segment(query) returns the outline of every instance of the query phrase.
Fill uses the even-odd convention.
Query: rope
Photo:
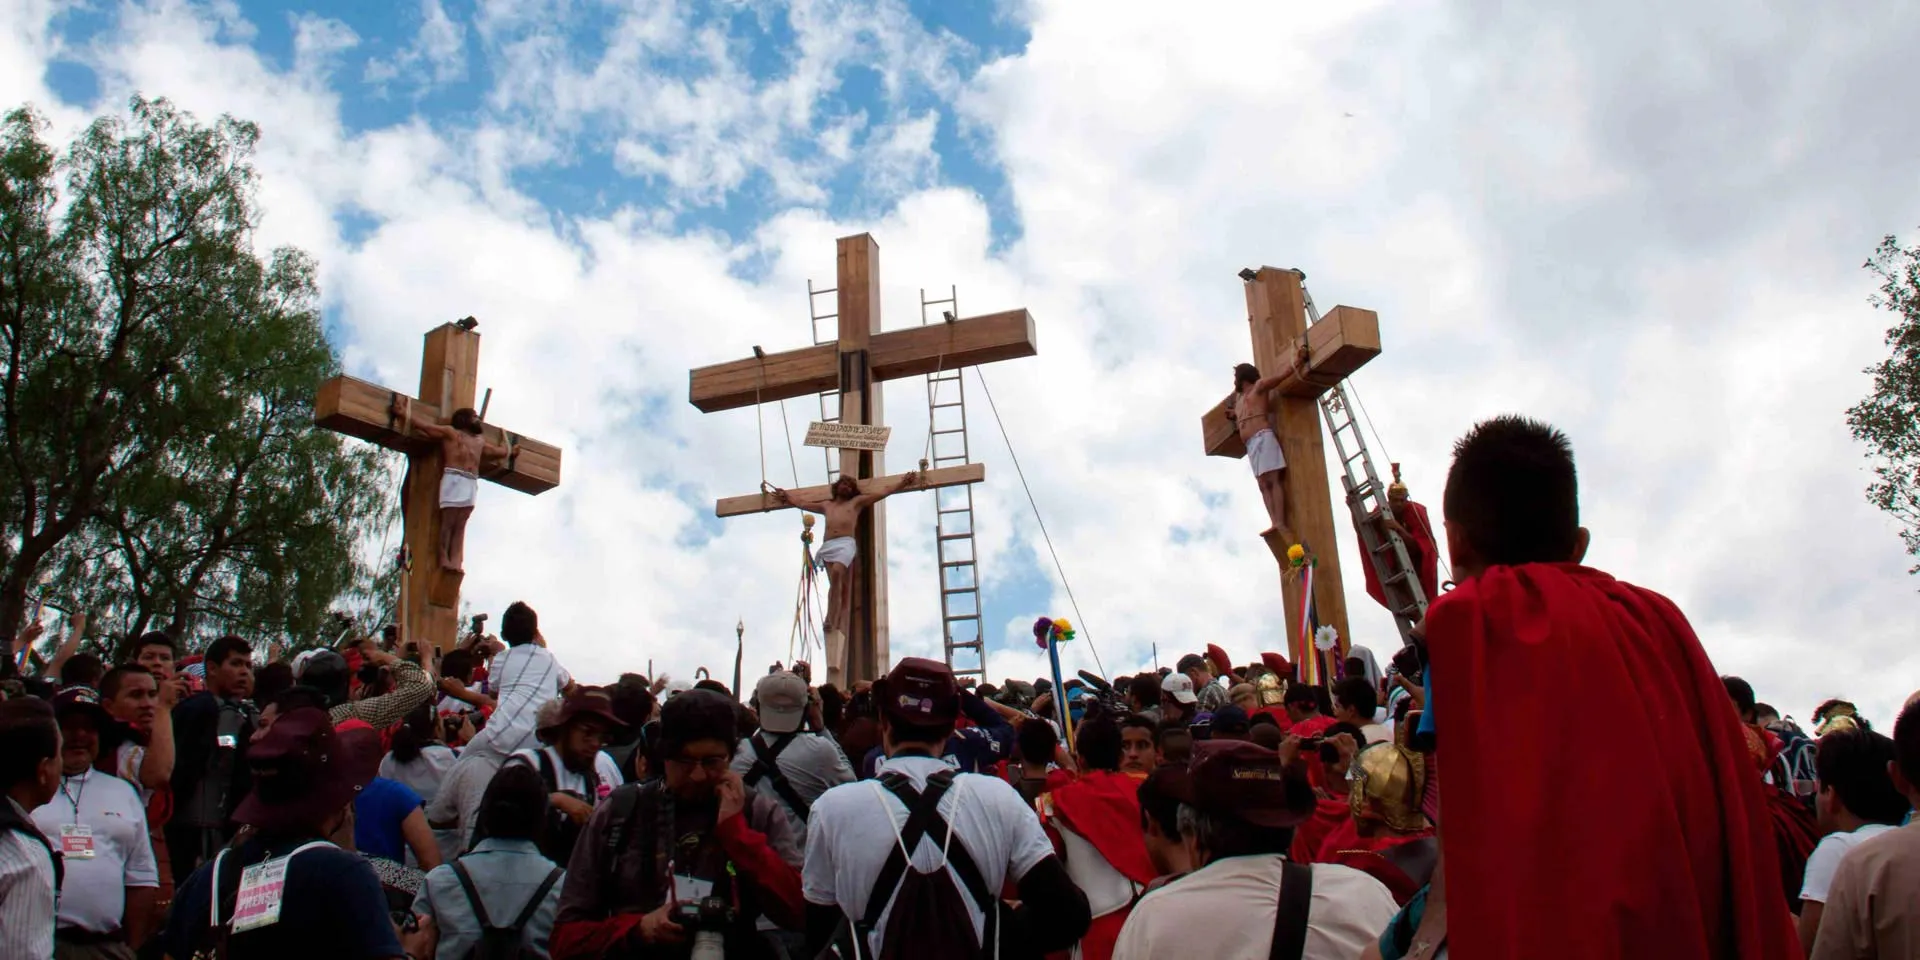
[[[1077,602],[1032,493],[991,394],[982,371],[976,366],[974,371],[1008,450],[1009,456],[1022,485],[1064,589],[1074,610],[1079,635],[1087,638],[1089,651],[1093,656],[1101,674],[1106,675],[1105,669],[1091,641],[1091,634],[1086,626],[1087,622]]]
[[[923,452],[922,462],[931,465],[931,457],[935,436],[934,432],[936,423],[937,413],[933,405],[937,400],[937,379],[944,367],[944,355],[947,346],[951,345],[953,335],[952,324],[942,322],[947,329],[948,335],[947,342],[943,344],[937,356],[936,369],[929,379],[930,402],[929,407],[929,421],[925,448]]]
[[[799,485],[797,473],[797,462],[793,448],[791,430],[784,397],[780,402],[783,425],[783,432],[786,437],[793,486],[798,489]]]
[[[760,357],[759,372],[755,388],[755,398],[757,442],[760,464],[760,489],[764,494],[768,488],[764,442],[764,429],[761,394],[765,379],[764,364],[764,356]]]
[[[1347,378],[1347,391],[1360,411],[1367,424],[1368,430],[1372,432],[1380,448],[1383,459],[1391,463],[1393,459],[1384,442],[1384,438],[1377,429],[1358,391],[1350,374]],[[1436,549],[1436,558],[1445,574],[1444,580],[1452,580],[1450,566],[1444,557],[1438,556],[1439,551]],[[1437,598],[1429,596],[1427,603],[1431,604]],[[1434,537],[1434,532],[1429,529],[1427,533],[1430,538]],[[1436,547],[1439,542],[1435,539]]]

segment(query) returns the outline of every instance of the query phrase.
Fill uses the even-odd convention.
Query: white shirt
[[[821,734],[802,732],[797,734],[775,760],[775,764],[801,798],[810,806],[830,788],[856,779],[847,757],[835,741]],[[745,776],[753,769],[757,755],[752,742],[756,739],[764,740],[769,747],[782,735],[762,731],[741,741],[731,765],[732,771]],[[761,777],[752,789],[773,799],[789,816],[796,834],[804,833],[807,825],[791,810],[775,788],[771,777]]]
[[[847,916],[861,918],[882,867],[899,844],[897,831],[904,827],[909,812],[901,801],[876,781],[862,781],[834,787],[820,796],[811,809],[802,877],[805,900],[817,905],[838,905]],[[988,888],[998,893],[1009,879],[1016,882],[1054,851],[1035,813],[1007,783],[994,777],[961,773],[937,808],[953,829],[952,843],[963,845],[979,869]],[[952,766],[941,760],[923,757],[898,757],[882,761],[879,771],[900,771],[922,790],[929,775]],[[938,836],[929,834],[917,845],[908,861],[911,869],[927,873],[944,865]],[[970,911],[976,936],[983,935],[985,919],[957,874],[952,877]],[[870,942],[877,956],[892,905],[882,912]]]
[[[115,769],[116,775],[127,782],[135,788],[143,804],[150,802],[154,791],[142,785],[140,772],[146,753],[146,747],[132,741],[123,742],[116,750]]]
[[[1359,727],[1365,741],[1358,745],[1363,748],[1371,744],[1383,742],[1391,742],[1393,738],[1393,733],[1386,725],[1378,723],[1370,723]]]
[[[125,889],[159,886],[143,804],[134,788],[124,780],[90,770],[62,779],[61,789],[50,802],[33,811],[32,818],[43,834],[58,846],[63,829],[78,825],[92,829],[93,858],[64,857],[65,876],[56,916],[59,928],[74,927],[96,933],[110,933],[122,927]]]
[[[1896,828],[1890,825],[1871,823],[1847,833],[1832,833],[1821,839],[1807,861],[1800,896],[1802,900],[1825,903],[1837,868],[1846,854],[1863,841]]]
[[[39,958],[52,956],[55,906],[55,882],[52,859],[47,848],[19,831],[10,829],[0,834],[0,958]],[[11,804],[22,817],[32,819],[11,797],[0,796],[0,802]],[[57,835],[49,841],[57,844]]]
[[[498,690],[496,707],[484,727],[465,748],[466,752],[490,754],[502,759],[517,751],[537,747],[536,731],[537,715],[541,706],[558,695],[573,679],[546,648],[529,643],[510,648],[496,657],[490,675]]]
[[[1221,958],[1265,958],[1271,950],[1280,892],[1283,856],[1267,855],[1219,859],[1175,883],[1150,892],[1135,905],[1118,937],[1113,960],[1155,960],[1166,957]],[[1384,884],[1359,870],[1332,864],[1315,864],[1304,957],[1308,960],[1351,960],[1378,939],[1399,909]]]
[[[537,751],[529,749],[516,752],[513,757],[525,762],[538,773],[542,769],[539,754],[544,753],[555,775],[555,790],[580,796],[595,804],[622,783],[616,763],[603,751],[595,753],[594,773],[599,781],[597,787],[591,783],[587,774],[571,770],[565,764],[557,748],[549,746]]]

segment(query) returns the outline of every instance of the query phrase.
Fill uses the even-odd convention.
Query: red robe
[[[1323,843],[1351,820],[1350,800],[1346,797],[1317,797],[1315,811],[1310,818],[1297,826],[1289,855],[1290,859],[1302,863],[1313,863]]]
[[[1401,538],[1429,604],[1439,595],[1438,566],[1438,550],[1434,533],[1425,506],[1409,500],[1404,506],[1396,510],[1396,518],[1408,533]],[[1367,593],[1385,608],[1387,603],[1380,579],[1371,562],[1361,562]],[[1362,560],[1368,555],[1363,541],[1360,547]]]
[[[1716,672],[1682,613],[1662,596],[1573,564],[1491,568],[1435,601],[1427,618],[1439,761],[1446,771],[1442,830],[1453,954],[1476,958],[1787,960],[1801,956],[1791,919],[1778,890],[1780,871],[1769,814],[1739,724]]]
[[[1117,872],[1144,888],[1157,875],[1145,846],[1138,795],[1141,779],[1128,774],[1092,770],[1066,786],[1055,789],[1050,796],[1052,816],[1078,836],[1088,841]],[[1093,919],[1080,943],[1081,955],[1089,960],[1106,960],[1111,957],[1120,932],[1132,908],[1128,905]]]
[[[1316,862],[1345,865],[1369,874],[1386,885],[1399,904],[1404,906],[1423,885],[1417,882],[1398,866],[1384,856],[1385,851],[1403,844],[1434,836],[1431,827],[1411,834],[1382,834],[1371,837],[1361,837],[1350,819],[1347,827],[1338,830],[1325,841],[1316,857]]]

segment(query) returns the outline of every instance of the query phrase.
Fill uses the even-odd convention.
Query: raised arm
[[[824,515],[829,498],[815,499],[807,498],[782,488],[774,487],[771,493],[776,502],[807,512]]]
[[[442,442],[456,435],[455,431],[430,419],[415,418],[412,414],[412,399],[396,394],[392,400],[390,411],[393,416],[403,421],[422,437],[435,442]]]
[[[921,475],[916,471],[910,471],[901,477],[900,481],[890,489],[886,489],[869,494],[862,494],[855,498],[856,507],[863,510],[875,503],[891,495],[908,490],[918,485]]]

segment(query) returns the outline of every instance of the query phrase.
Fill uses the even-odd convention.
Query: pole
[[[733,676],[733,690],[736,701],[742,701],[741,689],[743,650],[744,622],[742,617],[736,624],[736,657]]]
[[[478,418],[484,422],[490,402],[491,396],[493,389],[489,387],[484,393],[483,400],[478,412]]]

